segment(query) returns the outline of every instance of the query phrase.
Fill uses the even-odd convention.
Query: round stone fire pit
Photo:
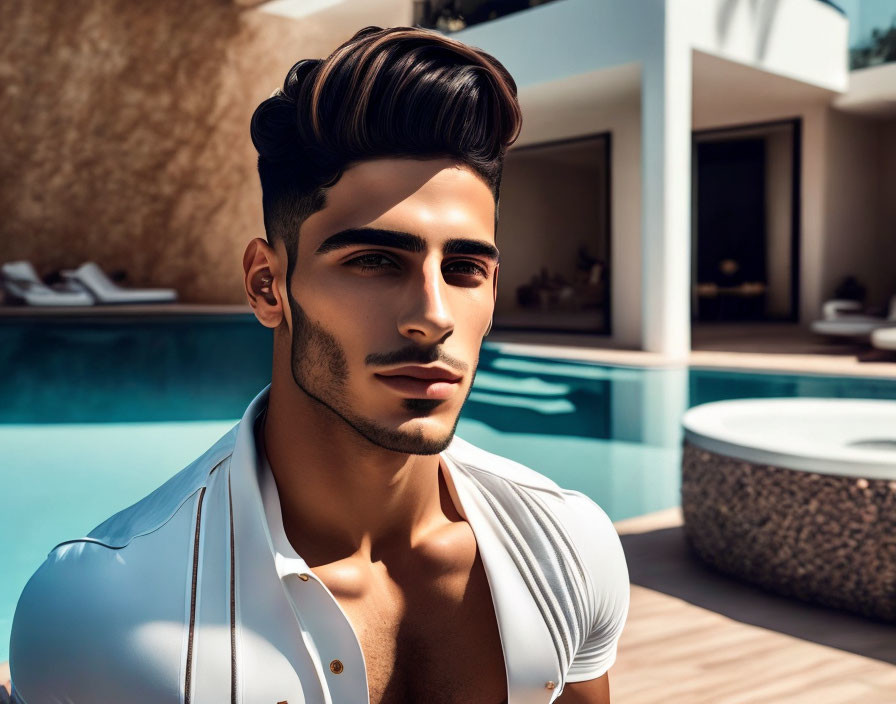
[[[685,536],[696,554],[717,569],[779,593],[896,623],[896,401],[813,398],[774,398],[724,401],[695,406],[683,415],[684,439],[681,494]]]

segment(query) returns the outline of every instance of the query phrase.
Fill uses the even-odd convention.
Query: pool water
[[[0,378],[0,550],[0,662],[8,658],[8,641],[16,600],[29,577],[57,542],[84,535],[105,518],[141,498],[204,451],[237,421],[248,403],[270,379],[271,333],[252,320],[236,316],[223,320],[26,323],[0,323],[0,365],[9,372]],[[476,445],[526,464],[566,487],[586,492],[616,520],[678,505],[683,412],[692,406],[715,400],[757,397],[796,397],[896,398],[896,380],[688,369],[645,369],[519,356],[500,352],[498,345],[484,344],[477,377],[457,429],[458,435]]]

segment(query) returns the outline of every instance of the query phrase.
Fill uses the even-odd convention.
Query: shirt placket
[[[277,568],[302,632],[306,647],[315,664],[326,704],[339,704],[346,702],[364,704],[369,701],[366,668],[360,643],[347,616],[330,591],[302,559],[288,558],[277,554]]]

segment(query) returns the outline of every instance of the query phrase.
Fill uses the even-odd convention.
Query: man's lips
[[[374,374],[376,378],[391,389],[406,397],[434,399],[448,399],[456,392],[462,377],[441,367],[416,367],[410,366],[390,370],[386,372]]]
[[[408,365],[380,372],[378,376],[406,376],[419,379],[452,382],[459,381],[462,377],[444,366],[430,366]]]

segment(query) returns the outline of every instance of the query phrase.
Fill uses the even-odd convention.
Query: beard
[[[336,338],[320,324],[310,319],[287,288],[292,324],[290,364],[294,382],[305,394],[334,414],[365,440],[379,447],[404,454],[425,455],[439,454],[448,447],[454,436],[460,415],[459,410],[450,431],[439,437],[427,437],[420,427],[407,430],[391,427],[356,413],[352,410],[347,391],[349,374],[346,354]],[[444,401],[439,400],[403,398],[404,410],[420,415],[426,415]],[[470,393],[475,375],[475,368],[464,402]]]

